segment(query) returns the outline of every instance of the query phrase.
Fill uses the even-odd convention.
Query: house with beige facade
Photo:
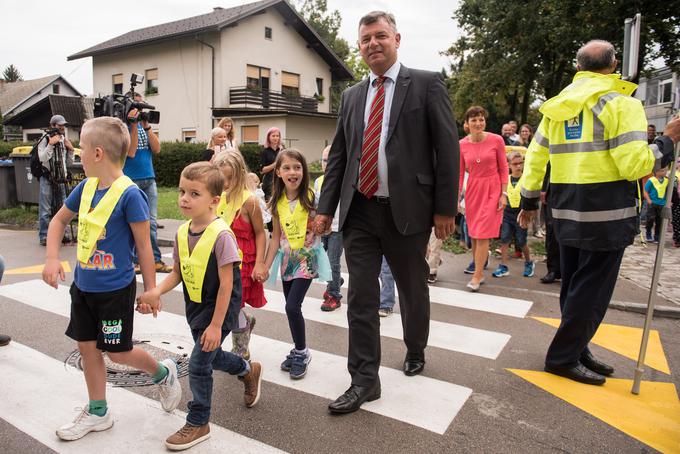
[[[160,122],[156,127],[162,141],[208,141],[211,130],[221,117],[228,116],[234,119],[237,138],[241,143],[263,143],[268,129],[273,126],[280,128],[285,145],[299,148],[310,158],[317,159],[323,147],[333,139],[336,117],[331,111],[330,88],[332,81],[354,78],[350,70],[286,0],[265,0],[230,8],[216,8],[211,12],[181,20],[132,31],[69,56],[69,60],[92,56],[93,62],[94,96],[128,92],[131,73],[145,75],[144,87],[137,87],[137,91],[144,94],[145,101],[161,112]]]

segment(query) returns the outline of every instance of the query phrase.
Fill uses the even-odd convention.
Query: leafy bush
[[[174,142],[161,142],[161,152],[157,155],[153,155],[153,164],[158,186],[177,187],[178,185],[181,172],[188,164],[200,161],[203,153],[207,146],[206,143],[188,143],[176,141]]]
[[[34,144],[30,142],[24,142],[14,141],[10,142],[0,141],[0,159],[4,159],[10,154],[12,153],[13,148],[20,146],[31,146]]]
[[[259,144],[252,144],[241,144],[239,148],[250,171],[255,173],[259,176],[261,176],[260,171],[261,167],[260,156],[262,151],[264,147]]]

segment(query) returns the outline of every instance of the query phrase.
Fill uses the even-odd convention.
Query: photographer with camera
[[[73,164],[74,148],[70,141],[65,136],[65,127],[67,123],[63,115],[53,115],[50,120],[50,126],[38,144],[38,157],[43,167],[42,175],[39,180],[40,184],[39,201],[39,241],[41,246],[46,246],[47,231],[52,216],[59,210],[66,196],[67,166]],[[69,241],[65,236],[65,241]]]
[[[157,209],[158,195],[152,158],[152,154],[160,153],[160,143],[158,137],[151,129],[147,112],[143,112],[139,109],[134,108],[129,111],[127,116],[131,139],[123,172],[147,195],[150,211],[150,227],[151,241],[156,268],[156,272],[169,273],[173,269],[161,260],[161,253],[157,243]],[[133,98],[136,103],[145,103],[140,94],[134,93]],[[138,258],[135,253],[135,272],[140,273]]]

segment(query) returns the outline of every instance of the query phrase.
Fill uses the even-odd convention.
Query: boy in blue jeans
[[[147,372],[160,387],[160,399],[164,410],[172,412],[182,398],[176,363],[171,358],[159,363],[145,350],[133,346],[132,340],[136,284],[133,260],[134,247],[139,256],[145,290],[155,288],[155,273],[149,233],[149,210],[145,195],[122,171],[130,139],[127,129],[120,120],[110,117],[101,117],[86,121],[81,133],[81,158],[86,178],[75,188],[50,223],[47,238],[47,256],[42,278],[48,284],[58,289],[58,278],[65,281],[65,274],[58,256],[64,229],[78,212],[78,226],[77,263],[71,290],[71,315],[66,335],[77,341],[89,396],[89,403],[72,422],[59,428],[55,433],[63,440],[77,440],[90,432],[108,430],[113,424],[113,418],[107,406],[106,395],[106,369],[102,352],[106,352],[110,360]]]
[[[229,351],[222,350],[221,346],[230,331],[237,328],[242,296],[239,252],[234,234],[224,220],[215,214],[224,187],[224,176],[218,167],[208,162],[197,162],[187,166],[181,173],[179,187],[179,205],[182,213],[191,220],[180,226],[175,240],[173,270],[158,286],[140,297],[139,302],[154,311],[160,309],[160,296],[172,290],[181,282],[183,286],[186,316],[195,343],[189,362],[189,382],[193,397],[188,406],[189,410],[185,426],[166,439],[166,448],[175,451],[187,449],[209,438],[210,434],[209,422],[213,387],[213,370],[220,370],[236,376],[243,382],[245,388],[244,399],[246,407],[251,408],[259,401],[262,372],[261,363],[249,362]]]
[[[321,305],[321,311],[332,311],[341,307],[342,294],[340,290],[345,280],[341,276],[341,268],[340,261],[343,250],[343,243],[342,232],[339,232],[339,205],[332,222],[331,232],[327,235],[322,236],[322,244],[328,255],[330,261],[332,280],[327,282],[327,288],[323,295],[324,299]],[[314,192],[317,203],[320,196],[322,186],[324,179],[323,174],[314,181]],[[330,145],[323,149],[321,163],[323,172],[325,172],[329,153],[331,146]]]
[[[670,180],[666,177],[667,171],[666,167],[656,171],[653,176],[648,179],[644,187],[644,197],[647,202],[646,237],[647,242],[651,242],[658,243],[660,238],[661,216],[662,210],[666,202],[666,190]],[[654,235],[652,238],[652,228],[654,228]]]
[[[524,159],[520,152],[514,151],[508,155],[511,172],[510,179],[505,194],[508,199],[503,215],[503,219],[501,227],[501,262],[497,268],[492,274],[493,277],[503,277],[509,275],[509,270],[507,266],[508,260],[508,248],[514,236],[516,246],[522,250],[525,258],[524,277],[533,277],[535,270],[535,262],[531,260],[530,251],[527,242],[527,229],[522,229],[518,224],[517,219],[520,209],[520,202],[521,198],[519,181],[523,172]]]

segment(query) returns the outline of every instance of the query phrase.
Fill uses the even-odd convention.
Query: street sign
[[[622,78],[625,80],[634,80],[638,74],[638,66],[641,24],[642,20],[640,13],[637,13],[634,17],[625,19],[624,24],[624,45],[622,69]]]

